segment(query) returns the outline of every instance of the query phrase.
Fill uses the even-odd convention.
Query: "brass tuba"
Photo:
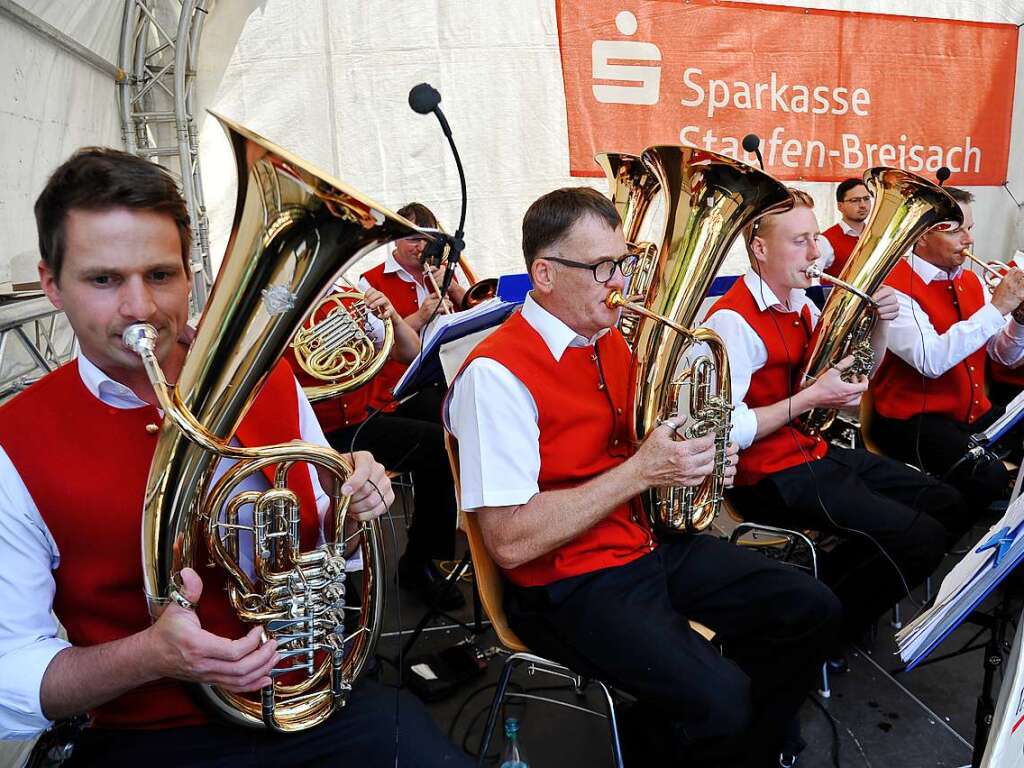
[[[726,350],[720,338],[710,330],[686,331],[695,323],[702,301],[729,248],[744,227],[760,216],[787,209],[793,202],[786,188],[771,176],[732,158],[696,148],[664,145],[647,148],[641,157],[665,196],[664,232],[651,268],[651,282],[641,305],[635,306],[612,293],[608,304],[658,319],[654,322],[640,322],[636,331],[630,375],[630,401],[633,405],[632,436],[638,442],[670,417],[678,424],[678,433],[692,438],[712,432],[716,437],[715,470],[701,486],[692,488],[658,487],[645,492],[641,501],[651,524],[679,531],[700,531],[710,525],[722,504],[726,453],[730,427],[731,391]],[[697,341],[706,343],[710,353],[687,359]]]
[[[875,200],[862,233],[838,280],[813,269],[807,273],[834,282],[841,290],[833,290],[825,303],[814,340],[805,363],[800,381],[813,380],[851,353],[855,361],[842,375],[848,381],[857,376],[870,374],[874,361],[870,341],[877,317],[871,297],[899,260],[920,236],[933,227],[944,223],[963,224],[963,215],[956,201],[941,187],[925,178],[904,170],[887,167],[874,167],[865,172],[864,181]],[[796,422],[802,431],[810,435],[818,435],[830,426],[838,413],[837,409],[816,408],[810,411]]]
[[[595,156],[595,160],[603,169],[607,177],[611,199],[618,211],[623,224],[623,234],[629,248],[638,258],[637,264],[629,283],[629,291],[637,301],[643,302],[649,289],[657,261],[657,247],[654,243],[639,240],[648,212],[659,191],[659,183],[654,173],[639,156],[623,153],[602,153]],[[631,347],[635,341],[639,319],[634,313],[626,312],[621,316],[618,327]]]
[[[354,390],[366,384],[376,375],[387,360],[394,343],[394,328],[390,317],[381,321],[384,336],[378,349],[366,328],[366,315],[369,311],[363,301],[363,293],[353,288],[346,288],[331,293],[322,299],[310,313],[310,320],[298,330],[290,343],[295,361],[308,375],[324,383],[304,386],[303,391],[311,403],[335,397]],[[327,313],[320,321],[314,319],[322,312]]]
[[[239,694],[208,684],[200,689],[219,710],[235,723],[284,731],[302,730],[322,722],[341,706],[375,644],[383,608],[383,558],[378,523],[346,523],[347,499],[331,488],[332,507],[325,519],[324,544],[302,552],[298,536],[300,512],[295,494],[286,487],[290,467],[310,463],[343,479],[352,472],[345,458],[331,449],[299,442],[255,448],[235,447],[229,442],[265,380],[312,307],[340,273],[372,249],[397,238],[421,233],[414,225],[240,125],[218,116],[232,145],[238,171],[237,203],[227,252],[176,386],[168,387],[153,352],[153,328],[139,323],[125,330],[125,344],[140,353],[165,414],[147,484],[142,530],[143,578],[151,613],[156,616],[171,599],[181,603],[179,571],[195,564],[203,551],[228,574],[228,597],[241,621],[261,626],[267,636],[277,639],[282,660],[272,672],[273,683],[255,694]],[[346,548],[358,541],[363,559],[362,590],[358,608],[346,603]],[[234,491],[246,478],[273,465],[278,482],[266,493]],[[252,541],[253,576],[242,567],[239,545]],[[213,470],[223,457],[239,460],[214,484]]]

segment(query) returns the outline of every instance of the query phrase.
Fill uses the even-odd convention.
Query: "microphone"
[[[444,236],[449,248],[449,252],[446,269],[440,291],[442,299],[446,296],[454,276],[454,270],[460,259],[464,244],[464,228],[467,206],[467,193],[465,176],[461,160],[448,123],[439,105],[441,100],[440,92],[427,83],[421,83],[414,86],[409,92],[408,101],[411,108],[419,114],[428,114],[432,113],[436,116],[449,144],[455,160],[459,176],[461,193],[461,208],[459,224],[453,236]]]
[[[948,180],[951,175],[951,172],[949,168],[945,166],[943,166],[936,170],[936,177],[938,181],[939,186],[943,186],[944,182]]]
[[[742,138],[742,148],[749,153],[753,153],[756,157],[762,170],[766,170],[762,155],[759,148],[761,142],[759,136],[754,133],[749,133]]]
[[[409,105],[416,112],[424,115],[434,113],[439,121],[446,137],[451,141],[451,130],[445,117],[439,106],[441,99],[440,93],[428,83],[419,83],[410,90],[408,98]]]

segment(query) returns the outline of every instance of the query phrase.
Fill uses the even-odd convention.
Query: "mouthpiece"
[[[824,272],[817,263],[808,266],[804,271],[805,275],[809,278],[813,279],[817,278],[832,284],[857,296],[871,306],[875,307],[876,303],[872,298],[856,287],[838,278]]]
[[[153,326],[147,323],[135,323],[126,328],[122,335],[122,340],[124,345],[136,353],[142,355],[144,351],[152,351],[157,337],[157,333]]]

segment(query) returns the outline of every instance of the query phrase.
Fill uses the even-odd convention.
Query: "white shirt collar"
[[[803,289],[796,288],[790,290],[788,300],[788,307],[780,301],[768,285],[752,267],[743,275],[743,280],[750,291],[760,311],[770,308],[777,309],[785,312],[800,311],[805,301],[806,295]]]
[[[415,283],[417,282],[413,276],[395,259],[393,252],[388,252],[384,262],[384,274],[397,273],[398,277],[406,282]]]
[[[847,235],[852,237],[859,238],[860,234],[851,227],[846,223],[845,219],[841,218],[838,223],[841,230]]]
[[[521,311],[524,320],[535,329],[545,342],[555,360],[559,362],[567,347],[578,347],[591,346],[610,329],[603,329],[588,339],[578,334],[557,317],[545,309],[533,299],[532,292],[527,295]]]
[[[954,279],[962,273],[963,267],[959,266],[951,273],[944,269],[934,265],[921,258],[918,257],[912,252],[907,255],[907,258],[910,263],[911,267],[918,275],[926,285],[937,280],[942,280],[946,281]]]
[[[120,409],[130,409],[142,407],[149,405],[137,396],[130,388],[113,379],[108,376],[83,354],[78,355],[78,369],[81,380],[91,394],[105,404]]]

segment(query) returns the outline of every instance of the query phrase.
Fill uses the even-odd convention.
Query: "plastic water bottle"
[[[505,723],[505,729],[506,741],[501,760],[500,768],[528,768],[528,764],[523,753],[519,743],[519,726],[517,718],[508,718]]]

